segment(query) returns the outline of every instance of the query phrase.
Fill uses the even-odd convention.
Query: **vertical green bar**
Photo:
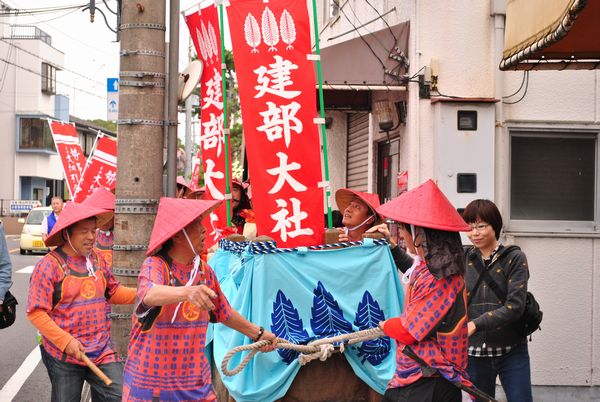
[[[230,139],[229,135],[227,111],[227,94],[226,73],[225,54],[224,31],[223,4],[219,5],[220,34],[221,44],[221,59],[222,81],[223,114],[224,145],[225,157],[225,176],[226,182],[225,191],[226,195],[231,193],[231,180],[229,172],[230,172],[229,165],[230,167],[229,154],[229,145]],[[226,197],[227,225],[231,227],[231,200]]]
[[[318,17],[316,0],[312,0],[313,8],[313,20],[316,54],[319,56],[317,62],[317,67],[319,90],[318,88],[319,98],[320,116],[323,120],[325,116],[324,111],[324,100],[322,84],[322,72],[320,56],[320,44],[318,24]],[[324,164],[324,180],[327,184],[325,195],[327,203],[327,215],[328,227],[332,228],[333,225],[332,220],[332,213],[329,201],[331,193],[329,185],[329,178],[328,155],[327,146],[326,129],[324,124],[320,124],[320,126]]]

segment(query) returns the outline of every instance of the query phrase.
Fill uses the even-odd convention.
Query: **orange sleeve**
[[[38,329],[40,333],[62,351],[64,351],[66,347],[74,337],[59,327],[46,312],[39,310],[35,310],[27,314],[28,318],[34,326]]]
[[[136,295],[137,289],[135,288],[127,287],[123,286],[119,286],[109,300],[109,304],[134,304],[136,300]]]
[[[395,339],[401,343],[405,345],[411,345],[415,343],[416,339],[406,330],[401,321],[400,317],[397,317],[386,320],[384,325],[383,330],[386,335]]]

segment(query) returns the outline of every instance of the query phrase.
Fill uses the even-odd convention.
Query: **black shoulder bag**
[[[532,293],[528,291],[526,295],[525,308],[523,314],[519,320],[515,323],[515,327],[521,329],[523,336],[529,336],[538,329],[541,330],[540,324],[541,324],[543,317],[543,313],[540,308],[539,304]],[[480,275],[477,282],[470,295],[466,304],[469,305],[473,296],[481,284],[482,280],[485,280],[488,285],[502,303],[504,303],[506,299],[506,295],[501,295],[497,284],[489,274],[486,268],[481,266],[480,264],[476,264],[476,268]],[[509,246],[504,249],[498,257],[499,259],[510,251],[516,249],[521,249],[517,246]]]
[[[3,302],[0,306],[1,306],[0,317],[0,329],[6,328],[10,326],[15,322],[16,316],[16,306],[18,303],[16,299],[9,290],[7,291]]]

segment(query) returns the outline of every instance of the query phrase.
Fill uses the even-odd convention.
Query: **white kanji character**
[[[69,154],[77,161],[79,159],[80,155],[79,151],[75,148],[71,148],[69,151]]]
[[[97,185],[97,186],[101,186],[102,185],[101,182],[103,170],[103,166],[101,166],[99,171],[95,177],[94,175],[93,182],[93,183]]]
[[[307,187],[296,180],[288,172],[298,170],[302,167],[299,163],[295,162],[288,164],[288,155],[282,152],[277,152],[277,156],[279,159],[279,166],[275,168],[267,169],[268,173],[273,176],[277,175],[277,180],[275,184],[267,193],[272,194],[277,193],[283,186],[286,182],[297,192],[305,191]]]
[[[116,180],[116,171],[114,171],[109,169],[107,173],[105,175],[106,186],[111,186]]]
[[[300,108],[300,104],[296,102],[293,102],[288,105],[282,105],[279,107],[272,102],[267,102],[268,110],[259,114],[263,117],[264,124],[256,128],[259,131],[265,132],[268,140],[272,142],[277,139],[280,139],[283,135],[285,142],[287,148],[291,140],[290,130],[292,130],[299,134],[302,132],[303,126],[301,121],[295,117],[296,114]]]
[[[224,230],[220,229],[218,223],[219,219],[217,214],[213,212],[209,215],[210,219],[210,224],[213,230],[211,231],[209,235],[213,236],[213,241],[217,241],[221,235],[222,231]]]
[[[204,179],[206,187],[210,193],[212,198],[216,200],[224,200],[224,195],[218,190],[213,182],[213,178],[218,179],[224,179],[224,173],[219,171],[212,171],[215,167],[215,163],[210,159],[206,159],[206,171],[204,174]]]
[[[203,133],[200,137],[201,143],[204,150],[217,148],[217,156],[220,156],[222,151],[222,145],[224,144],[223,129],[223,118],[222,114],[217,117],[214,113],[210,113],[210,117],[209,121],[202,123],[203,129]]]
[[[276,202],[280,210],[274,214],[270,214],[271,218],[277,221],[277,223],[271,231],[273,233],[280,231],[280,236],[283,241],[287,241],[287,237],[294,238],[301,235],[311,235],[315,232],[310,228],[301,228],[301,221],[308,217],[307,213],[301,210],[301,201],[295,198],[291,198],[290,200],[292,204],[293,216],[288,217],[289,213],[286,200],[281,199],[277,199]],[[288,230],[294,223],[294,230],[288,232]]]
[[[222,111],[223,107],[221,85],[222,80],[221,76],[215,68],[213,68],[214,75],[211,79],[207,81],[206,86],[206,95],[203,99],[202,110],[212,105]]]
[[[258,84],[254,88],[259,91],[254,97],[258,98],[262,97],[265,93],[269,93],[275,95],[288,99],[292,99],[299,95],[301,91],[286,90],[286,87],[294,84],[290,77],[292,70],[298,69],[298,66],[288,60],[284,60],[281,56],[275,55],[275,63],[269,65],[270,69],[264,66],[261,66],[253,71],[258,75],[257,80]]]

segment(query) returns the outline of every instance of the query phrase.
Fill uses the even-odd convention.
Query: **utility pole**
[[[163,186],[163,139],[165,84],[165,14],[166,10],[165,1],[147,0],[122,0],[120,36],[121,42],[118,137],[118,153],[115,223],[115,243],[113,249],[113,272],[118,280],[126,286],[136,286],[139,269],[144,259]],[[112,306],[112,337],[119,353],[125,356],[131,328],[132,306]]]
[[[185,151],[186,159],[185,170],[184,174],[186,178],[191,176],[192,170],[191,172],[192,163],[192,116],[192,109],[193,103],[192,96],[188,96],[188,97],[185,101]],[[192,41],[190,36],[188,43],[188,65],[192,60]]]
[[[168,71],[168,112],[167,167],[167,187],[166,192],[168,197],[175,197],[176,189],[177,163],[177,152],[178,148],[177,137],[178,112],[179,70],[179,25],[180,11],[179,0],[170,0],[169,20],[169,48]]]

